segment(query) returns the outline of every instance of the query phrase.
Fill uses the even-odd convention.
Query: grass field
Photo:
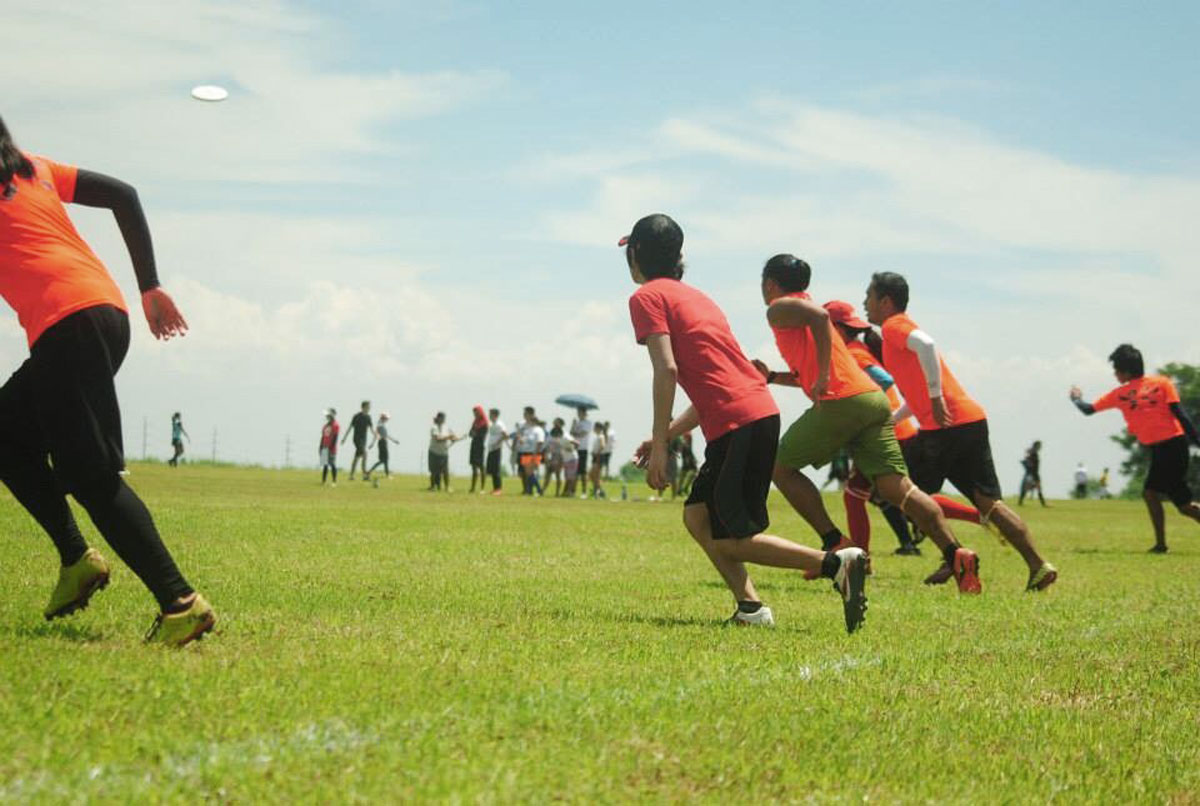
[[[1172,555],[1148,557],[1148,524],[1140,502],[1066,502],[1023,509],[1045,554],[1060,566],[1060,582],[1044,595],[1024,595],[1024,565],[975,526],[959,532],[981,554],[985,593],[976,599],[920,585],[934,559],[890,557],[893,540],[879,520],[868,624],[856,636],[845,635],[839,601],[826,582],[805,584],[796,573],[757,568],[758,587],[779,621],[775,630],[721,628],[733,605],[714,572],[683,531],[677,505],[427,494],[415,477],[321,489],[313,472],[135,465],[130,482],[147,500],[184,570],[219,610],[218,634],[180,652],[146,647],[139,641],[155,614],[152,599],[123,565],[87,611],[48,625],[39,615],[56,573],[54,549],[8,495],[0,496],[0,654],[0,802],[259,801],[775,801],[1200,802],[1200,530],[1171,513],[1168,524]],[[773,532],[809,540],[799,520],[775,495]]]

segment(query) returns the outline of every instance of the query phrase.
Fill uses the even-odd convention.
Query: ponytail
[[[34,171],[32,163],[16,146],[2,118],[0,118],[0,187],[7,189],[14,175],[27,179],[32,178]]]

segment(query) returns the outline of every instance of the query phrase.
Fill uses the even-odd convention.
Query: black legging
[[[486,472],[492,477],[493,490],[500,490],[502,486],[500,469],[501,467],[501,448],[492,449],[487,455],[486,462]]]
[[[119,415],[112,378],[124,358],[129,342],[128,318],[115,308],[105,306],[83,310],[50,327],[36,342],[27,361],[0,390],[0,479],[51,537],[65,566],[77,562],[87,548],[65,499],[64,490],[72,492],[105,539],[148,588],[163,608],[192,592],[164,545],[147,508],[118,474],[123,465]],[[55,462],[53,471],[46,457]]]
[[[382,464],[386,476],[390,475],[388,463],[389,457],[388,447],[386,443],[381,441],[378,447],[378,459],[367,472],[368,475],[374,472]]]

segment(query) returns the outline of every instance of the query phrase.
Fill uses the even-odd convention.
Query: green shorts
[[[907,475],[907,469],[893,426],[889,401],[882,391],[874,391],[836,400],[823,401],[809,409],[791,425],[782,437],[777,455],[777,463],[798,469],[810,466],[818,468],[830,462],[842,448],[846,449],[858,470],[870,479],[889,474]]]

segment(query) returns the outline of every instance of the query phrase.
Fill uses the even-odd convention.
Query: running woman
[[[336,409],[330,408],[325,411],[326,421],[322,428],[319,446],[319,457],[322,470],[322,486],[326,483],[331,472],[332,474],[332,485],[336,487],[338,471],[336,461],[340,426],[336,419]]]
[[[1092,403],[1085,402],[1078,387],[1071,388],[1070,397],[1078,409],[1086,415],[1114,408],[1121,411],[1129,431],[1150,453],[1150,466],[1144,486],[1143,494],[1154,531],[1155,543],[1149,551],[1155,553],[1167,553],[1163,499],[1169,499],[1181,514],[1200,522],[1200,506],[1188,484],[1189,442],[1200,447],[1200,435],[1181,403],[1178,393],[1170,378],[1160,375],[1145,376],[1142,353],[1130,344],[1122,344],[1108,357],[1120,385]]]
[[[172,441],[173,455],[168,464],[172,467],[176,468],[184,453],[183,439],[186,437],[190,443],[190,438],[182,424],[180,412],[175,412],[172,416],[171,427],[172,425]]]
[[[746,570],[745,562],[810,571],[833,580],[843,599],[845,627],[852,634],[863,622],[867,606],[865,554],[855,546],[825,553],[764,533],[769,523],[767,503],[779,429],[779,411],[761,376],[745,357],[720,308],[703,293],[681,282],[683,231],[670,217],[658,213],[638,220],[629,236],[621,239],[631,277],[640,288],[630,297],[629,306],[636,340],[647,347],[653,369],[653,437],[637,448],[636,457],[647,469],[647,482],[660,493],[666,486],[667,455],[671,439],[699,426],[707,441],[705,458],[684,508],[684,525],[728,585],[737,605],[730,624],[771,626],[774,622],[772,611],[762,602]],[[693,402],[680,416],[671,419],[677,383]]]
[[[342,445],[352,434],[355,452],[349,474],[349,479],[353,480],[356,466],[361,462],[362,475],[363,480],[367,482],[369,472],[367,468],[368,455],[367,438],[368,434],[375,438],[374,430],[370,415],[370,401],[362,401],[360,411],[353,416],[350,423],[350,428],[341,440]]]
[[[887,272],[873,274],[864,305],[869,322],[880,326],[884,345],[884,367],[891,373],[912,414],[916,416],[921,432],[910,441],[906,457],[915,483],[928,494],[938,493],[947,479],[980,510],[982,524],[993,523],[1005,539],[1021,554],[1029,569],[1026,591],[1042,591],[1058,578],[1055,567],[1041,558],[1023,521],[1004,502],[994,466],[988,434],[988,425],[983,408],[965,392],[938,352],[935,342],[906,312],[910,294],[907,281],[899,274]],[[933,585],[948,578],[955,570],[945,565],[925,581]]]
[[[212,630],[216,619],[212,607],[185,579],[162,540],[146,506],[120,476],[124,463],[120,411],[113,379],[129,348],[130,328],[125,300],[109,273],[70,222],[64,202],[112,210],[131,256],[150,332],[161,341],[185,334],[188,325],[168,294],[159,286],[149,229],[135,189],[106,175],[65,165],[19,150],[0,118],[0,291],[26,331],[30,355],[0,389],[0,478],[52,539],[62,560],[58,580],[44,614],[49,621],[86,607],[94,593],[108,584],[110,571],[107,561],[84,541],[63,493],[73,494],[110,546],[152,593],[160,609],[146,641],[180,647]]]
[[[896,506],[922,528],[940,548],[961,593],[978,594],[982,590],[976,553],[959,544],[937,504],[907,477],[908,470],[895,435],[890,402],[872,379],[860,368],[833,327],[829,313],[808,294],[812,267],[794,255],[783,253],[769,258],[762,271],[761,294],[777,345],[790,371],[785,373],[772,371],[761,361],[754,364],[767,382],[801,388],[814,404],[790,426],[781,441],[773,481],[796,510],[820,535],[825,551],[850,544],[829,517],[818,489],[800,469],[810,466],[818,468],[833,460],[839,451],[847,450],[860,472],[884,500]]]
[[[375,437],[372,446],[377,442],[378,446],[378,460],[367,472],[367,478],[377,469],[382,464],[386,478],[390,477],[389,462],[389,448],[388,441],[399,445],[399,441],[388,434],[387,425],[390,419],[388,413],[384,412],[379,415],[377,423],[374,429]]]

